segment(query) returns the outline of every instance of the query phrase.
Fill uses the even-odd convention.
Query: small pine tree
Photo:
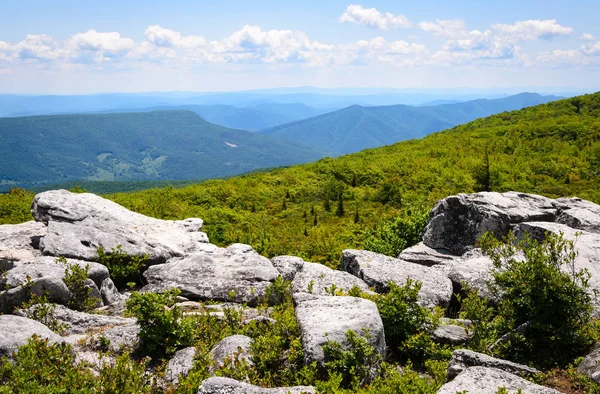
[[[251,207],[251,213],[255,213],[256,211],[256,207],[254,203],[253,203]]]
[[[291,199],[291,197],[288,189],[287,191],[286,189],[286,193],[285,198],[287,199]]]
[[[324,201],[324,205],[323,203],[324,209],[326,212],[330,212],[331,208],[329,198],[326,197]]]
[[[340,191],[338,198],[338,204],[336,212],[336,216],[340,217],[344,216],[345,211],[344,213],[343,200],[343,195]]]
[[[284,198],[282,206],[282,211],[287,209],[287,206],[286,199]]]
[[[311,216],[314,216],[315,214],[315,209],[314,204],[311,208],[310,212]]]
[[[318,222],[317,215],[316,213],[314,216],[313,226],[317,226]]]
[[[357,224],[358,224],[360,219],[358,210],[356,210],[354,217],[354,223]]]
[[[303,233],[305,237],[308,237],[308,232],[306,228],[305,226],[304,231]]]

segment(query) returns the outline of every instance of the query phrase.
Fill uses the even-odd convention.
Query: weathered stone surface
[[[572,198],[560,198],[555,200],[561,211],[556,221],[559,223],[567,225],[572,228],[600,234],[600,205],[574,197]]]
[[[54,277],[43,277],[31,281],[30,286],[26,284],[0,292],[0,312],[5,313],[11,313],[15,308],[19,307],[25,302],[29,301],[31,295],[41,296],[46,295],[49,302],[66,305],[71,297],[71,293],[65,284],[61,279]]]
[[[214,360],[214,368],[218,368],[224,366],[227,359],[233,360],[234,358],[239,361],[244,361],[250,365],[253,365],[252,358],[250,352],[250,347],[253,341],[250,337],[243,335],[234,335],[225,338],[216,344],[211,351],[213,362]]]
[[[48,225],[47,234],[40,240],[40,249],[45,254],[70,257],[86,260],[96,259],[98,246],[102,246],[107,252],[121,244],[124,251],[132,255],[149,255],[152,262],[159,263],[175,256],[182,256],[200,250],[199,244],[208,242],[207,234],[200,232],[202,220],[193,218],[180,221],[170,221],[154,219],[131,211],[113,202],[89,193],[77,194],[62,190],[54,190],[41,193],[35,196],[32,206],[32,213],[36,220]]]
[[[438,390],[437,394],[455,394],[459,392],[466,392],[470,394],[497,394],[499,388],[504,388],[508,389],[510,393],[516,393],[519,389],[524,394],[560,394],[559,391],[535,384],[516,375],[495,368],[479,367],[470,367],[450,382],[445,384]]]
[[[480,249],[473,249],[465,254],[461,257],[447,264],[435,266],[435,269],[444,274],[451,280],[455,291],[460,291],[465,282],[472,289],[477,290],[480,296],[493,300],[497,298],[489,289],[488,283],[494,280],[492,273],[494,269],[494,265],[490,258],[482,254]]]
[[[419,294],[420,304],[425,307],[441,306],[445,307],[449,304],[452,294],[452,282],[441,272],[432,268],[423,266],[369,251],[355,250],[343,250],[342,255],[342,265],[343,269],[361,279],[380,293],[389,292],[389,281],[395,282],[399,286],[403,286],[408,278],[423,283]]]
[[[432,266],[451,262],[459,257],[444,249],[434,249],[429,247],[422,242],[417,244],[402,251],[398,257],[400,259],[409,262],[426,266]]]
[[[292,292],[310,292],[316,295],[329,295],[333,289],[341,290],[347,292],[355,286],[364,291],[369,291],[369,288],[365,282],[350,273],[331,269],[321,264],[306,262],[297,257],[289,256],[280,256],[272,259],[273,265],[277,268],[284,279],[292,281]]]
[[[87,279],[84,283],[84,289],[89,289],[89,296],[90,300],[96,300],[96,302],[93,307],[98,308],[103,306],[103,300],[100,291],[95,283],[91,279]]]
[[[51,277],[63,279],[65,275],[65,266],[56,262],[54,257],[42,256],[15,262],[13,268],[7,271],[4,277],[0,277],[0,287],[9,286],[10,288],[19,286],[26,282],[28,277],[33,280],[44,277]],[[105,266],[98,263],[81,261],[82,260],[67,259],[67,265],[75,264],[83,268],[89,265],[88,275],[97,285],[101,284],[103,280],[109,277],[108,269]]]
[[[307,386],[283,387],[279,388],[263,388],[249,384],[240,382],[229,378],[219,377],[212,377],[203,381],[199,389],[198,394],[316,394],[316,391],[313,387]]]
[[[464,349],[460,349],[454,351],[447,370],[447,378],[449,382],[451,380],[468,368],[473,367],[482,367],[493,368],[513,374],[524,375],[534,375],[540,372],[533,368],[520,364],[509,361],[496,358],[469,350]]]
[[[179,376],[182,375],[183,377],[187,376],[192,369],[194,364],[194,359],[196,351],[195,347],[189,347],[184,349],[177,351],[168,363],[164,375],[166,380],[172,383],[177,384],[179,380]]]
[[[25,223],[10,225],[0,225],[0,262],[5,261],[28,259],[42,255],[37,249],[39,245],[39,239],[46,234],[46,227],[41,223],[30,221]],[[0,270],[4,270],[7,268],[0,266]]]
[[[366,329],[370,335],[369,342],[381,356],[385,357],[385,338],[382,321],[375,303],[361,298],[341,296],[337,297],[319,296],[303,293],[296,293],[293,298],[296,305],[295,314],[300,328],[306,363],[310,364],[315,361],[322,366],[324,359],[324,353],[322,347],[329,341],[336,341],[342,344],[346,344],[346,331],[352,330],[361,335]]]
[[[103,337],[109,341],[108,350],[115,352],[121,352],[124,348],[135,349],[137,348],[139,344],[138,335],[140,331],[140,327],[135,323],[130,323],[128,324],[111,327],[104,330],[99,330],[99,332],[93,335],[91,342],[92,345],[99,349],[102,348],[101,338]]]
[[[546,197],[516,192],[499,193],[493,192],[482,192],[477,194],[451,196],[439,201],[430,213],[430,219],[425,229],[423,239],[424,244],[435,249],[445,249],[456,255],[461,255],[473,247],[478,239],[486,232],[490,231],[499,236],[507,234],[513,224],[528,221],[554,221],[558,213],[556,203]]]
[[[100,286],[100,292],[104,305],[108,305],[116,303],[120,301],[122,297],[113,282],[110,278],[105,278],[102,282]]]
[[[29,338],[35,335],[42,338],[47,338],[51,344],[65,341],[60,336],[53,332],[46,326],[39,322],[24,317],[13,315],[0,315],[0,358],[5,356],[11,358],[13,353],[21,346],[26,344]]]
[[[217,248],[211,251],[196,253],[182,259],[175,259],[165,264],[151,266],[143,273],[148,285],[144,287],[144,291],[160,291],[174,287],[180,289],[183,296],[193,300],[204,299],[225,301],[244,302],[252,306],[256,304],[259,298],[265,295],[266,287],[278,277],[279,273],[268,259],[259,255],[248,245],[233,244],[227,248]]]
[[[432,333],[433,340],[438,343],[455,345],[459,345],[468,342],[470,338],[465,328],[460,326],[454,325],[441,325]]]
[[[56,305],[52,317],[60,323],[64,324],[66,328],[65,334],[69,335],[76,334],[83,334],[87,332],[91,329],[96,329],[109,328],[115,326],[130,325],[135,323],[135,319],[129,318],[125,318],[114,316],[109,316],[98,314],[93,314],[72,310],[62,305]],[[21,310],[15,313],[20,316],[26,316],[26,310]],[[38,307],[34,305],[28,309],[34,309]]]
[[[577,371],[587,376],[596,382],[600,384],[600,342],[597,342],[590,351],[585,357],[578,367]]]

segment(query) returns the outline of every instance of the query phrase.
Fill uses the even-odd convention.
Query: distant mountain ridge
[[[290,123],[261,131],[263,135],[275,136],[292,140],[307,142],[339,154],[353,153],[364,149],[382,146],[409,139],[419,138],[429,134],[483,117],[506,111],[510,111],[558,100],[557,96],[544,96],[534,93],[522,93],[517,95],[496,99],[481,99],[451,104],[417,107],[402,105],[367,107],[356,105],[319,116]]]
[[[81,180],[108,181],[203,179],[230,176],[262,168],[284,166],[313,161],[325,156],[328,152],[302,143],[275,138],[245,131],[227,128],[209,123],[191,111],[157,111],[145,113],[132,113],[42,116],[13,118],[0,118],[0,187],[6,189],[11,186],[21,187]]]

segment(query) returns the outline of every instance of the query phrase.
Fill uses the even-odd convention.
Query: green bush
[[[55,262],[61,265],[65,268],[63,281],[71,293],[71,297],[68,303],[69,308],[79,311],[90,311],[98,305],[99,300],[91,295],[92,287],[86,286],[86,282],[89,278],[89,263],[83,268],[77,264],[69,264],[64,257],[58,257]]]
[[[180,292],[178,289],[166,290],[161,293],[145,293],[133,292],[126,303],[126,315],[135,317],[140,327],[139,339],[143,348],[150,354],[171,354],[181,347],[193,345],[193,328],[190,319],[184,319],[182,309],[174,305]]]
[[[65,323],[62,323],[53,316],[56,308],[56,304],[48,302],[47,295],[41,295],[43,296],[36,295],[32,295],[29,301],[22,304],[19,309],[24,310],[26,317],[40,322],[45,325],[53,331],[59,334],[63,335],[68,327]]]
[[[97,250],[98,262],[108,268],[111,278],[118,289],[123,289],[127,287],[129,282],[133,282],[138,284],[142,284],[141,271],[144,266],[144,262],[150,257],[147,254],[143,256],[136,255],[132,257],[123,250],[121,245],[117,245],[117,247],[112,249],[110,253],[107,253],[101,245]]]
[[[424,228],[428,221],[429,213],[426,209],[419,209],[415,211],[407,211],[405,215],[400,215],[392,220],[384,220],[379,223],[376,229],[370,231],[367,235],[364,244],[365,249],[390,256],[395,257],[406,248],[414,245],[421,241]]]

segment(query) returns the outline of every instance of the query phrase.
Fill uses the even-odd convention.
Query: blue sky
[[[420,88],[508,88],[528,87],[542,90],[560,86],[589,90],[600,89],[600,24],[595,20],[600,13],[600,1],[578,1],[576,7],[564,1],[358,1],[205,1],[193,0],[152,1],[31,0],[27,2],[3,2],[0,6],[0,93],[58,93],[134,92],[159,90],[220,91],[291,86]]]

